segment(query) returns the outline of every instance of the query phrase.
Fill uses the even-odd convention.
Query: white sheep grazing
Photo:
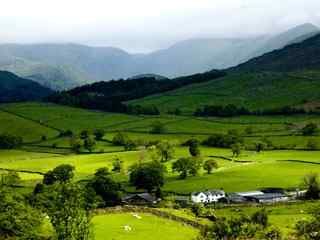
[[[138,219],[142,219],[142,217],[137,214],[133,214],[134,217]]]
[[[125,225],[124,228],[125,231],[128,232],[132,230],[132,229],[129,225]]]

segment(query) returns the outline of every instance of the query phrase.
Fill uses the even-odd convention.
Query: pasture
[[[141,219],[134,217],[133,214],[127,213],[118,214],[114,213],[115,214],[111,214],[96,216],[93,219],[93,223],[95,234],[95,240],[134,240],[138,239],[151,240],[192,240],[196,238],[198,234],[198,230],[192,228],[173,221],[157,217],[152,215],[146,214],[139,214]],[[125,231],[125,226],[128,226],[130,230]]]
[[[115,146],[110,142],[118,130],[126,133],[130,139],[141,139],[145,141],[164,140],[175,141],[177,145],[173,159],[165,164],[168,170],[164,190],[187,194],[194,191],[212,188],[222,188],[227,191],[243,191],[256,189],[262,187],[275,187],[294,188],[301,187],[302,179],[305,175],[313,172],[320,173],[320,151],[302,151],[306,146],[307,142],[312,138],[320,142],[320,137],[316,135],[311,137],[303,136],[298,131],[306,123],[319,121],[319,117],[315,115],[289,117],[262,117],[252,116],[229,118],[196,118],[185,116],[174,116],[164,115],[152,117],[138,116],[90,111],[44,103],[18,103],[0,105],[1,122],[0,131],[10,130],[13,134],[22,135],[25,141],[34,141],[33,143],[25,144],[18,150],[0,150],[0,168],[45,172],[61,164],[70,164],[75,166],[76,172],[76,179],[82,179],[91,176],[97,168],[105,167],[112,168],[113,161],[118,158],[124,162],[124,172],[120,174],[113,174],[114,178],[125,182],[128,178],[128,169],[143,158],[148,162],[148,151],[144,150],[132,151],[125,151],[122,146]],[[193,137],[202,140],[214,133],[225,133],[234,128],[244,134],[245,143],[253,144],[264,136],[278,146],[290,144],[296,146],[289,150],[282,150],[264,151],[260,153],[253,151],[243,151],[238,158],[232,160],[232,153],[230,149],[200,147],[202,160],[215,159],[218,163],[219,167],[210,175],[201,170],[198,176],[191,176],[184,180],[180,180],[178,174],[171,171],[171,164],[179,158],[189,156],[188,148],[178,145]],[[59,131],[70,129],[76,133],[86,129],[91,130],[101,128],[106,129],[106,135],[103,141],[98,141],[93,153],[84,152],[80,154],[73,154],[70,148],[70,139],[65,137],[58,137]],[[157,135],[149,133],[153,121],[160,121],[164,123],[167,129],[166,133]],[[41,180],[41,175],[22,173],[21,177],[25,180],[32,181]],[[248,126],[252,127],[253,131],[250,135],[244,133]],[[41,141],[41,135],[46,135],[49,139]]]

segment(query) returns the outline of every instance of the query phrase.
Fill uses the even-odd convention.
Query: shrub
[[[23,141],[24,140],[20,137],[8,134],[1,134],[0,137],[0,149],[11,149],[15,148],[20,147]]]
[[[152,122],[150,133],[155,134],[162,134],[166,133],[167,130],[164,123],[160,122],[161,121],[157,121],[153,123]]]
[[[306,125],[302,130],[302,134],[305,136],[309,136],[315,134],[318,128],[317,124],[313,123],[310,123]]]

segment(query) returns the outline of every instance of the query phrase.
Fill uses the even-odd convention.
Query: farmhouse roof
[[[155,202],[157,199],[152,195],[148,193],[141,193],[137,194],[131,194],[126,196],[121,199],[124,201],[125,201],[135,198],[140,198],[146,201],[151,202]]]

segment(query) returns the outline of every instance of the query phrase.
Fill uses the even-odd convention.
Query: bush
[[[70,181],[74,176],[74,172],[75,168],[72,166],[68,164],[63,164],[58,166],[51,171],[49,171],[45,174],[43,179],[43,183],[47,185],[51,185],[57,182],[65,183],[66,182]]]
[[[307,145],[307,149],[313,151],[318,149],[319,147],[319,145],[316,139],[309,139]]]
[[[150,133],[155,134],[162,134],[166,133],[167,130],[164,123],[160,122],[161,121],[157,121],[153,123],[152,122]]]
[[[305,136],[309,136],[315,134],[318,128],[317,124],[313,123],[310,123],[306,125],[302,130],[302,134]]]
[[[257,211],[257,212],[253,214],[251,219],[253,223],[258,224],[264,227],[265,229],[268,225],[268,215],[265,209],[261,209],[263,210]]]
[[[128,136],[120,132],[119,132],[113,137],[112,142],[115,146],[125,146],[128,141]]]
[[[211,174],[213,169],[217,169],[218,167],[218,163],[214,160],[209,160],[205,161],[205,162],[203,166],[204,170],[206,170],[208,174]]]
[[[0,149],[11,149],[15,148],[20,147],[23,141],[24,140],[20,137],[8,134],[1,134],[0,137]]]
[[[319,181],[318,176],[317,174],[310,174],[306,176],[305,175],[304,181],[304,185],[307,189],[305,196],[306,199],[319,199],[320,197],[320,185]]]
[[[93,133],[95,137],[95,140],[99,141],[102,140],[105,135],[105,131],[102,129],[95,129]]]
[[[214,134],[210,136],[205,140],[201,143],[206,146],[217,147],[228,148],[237,143],[243,143],[243,138],[238,132],[234,130],[235,131],[229,131],[228,134]]]

